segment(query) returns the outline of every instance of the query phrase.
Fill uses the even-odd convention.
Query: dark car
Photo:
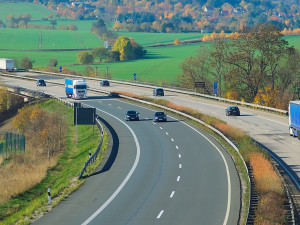
[[[110,86],[110,84],[108,80],[103,80],[100,82],[100,86]]]
[[[36,82],[37,86],[46,86],[46,82],[42,79],[38,79]]]
[[[240,116],[240,111],[238,107],[236,106],[230,106],[225,110],[226,112],[226,116],[235,115],[236,116]]]
[[[165,123],[167,120],[167,116],[164,112],[158,111],[156,112],[155,113],[153,119],[154,122],[164,121]]]
[[[139,119],[139,113],[137,111],[133,110],[129,110],[126,112],[125,119],[127,121],[134,120],[138,121]]]
[[[159,96],[157,95],[164,96],[164,90],[161,88],[155,88],[153,91],[153,96]]]

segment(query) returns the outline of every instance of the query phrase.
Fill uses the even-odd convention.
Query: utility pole
[[[109,67],[107,65],[106,70],[106,76],[108,79],[108,69]]]

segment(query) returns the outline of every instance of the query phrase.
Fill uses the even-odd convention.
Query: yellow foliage
[[[263,90],[259,90],[259,91],[255,97],[253,101],[253,104],[263,105],[265,106],[272,107],[276,107],[277,105],[277,97],[279,92],[276,88],[276,86],[273,90],[270,85]]]
[[[236,91],[228,91],[226,94],[226,98],[229,99],[235,100],[239,100],[240,96],[239,98],[239,93]]]
[[[179,45],[180,44],[180,40],[179,39],[175,39],[174,41],[174,45]]]

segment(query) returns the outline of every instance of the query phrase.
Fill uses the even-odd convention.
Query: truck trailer
[[[0,59],[0,70],[13,71],[14,69],[14,61],[13,59],[1,58]]]
[[[85,80],[79,80],[65,79],[65,92],[68,98],[79,99],[86,99],[87,97],[87,85]]]
[[[291,136],[296,137],[300,140],[300,100],[296,101],[291,101],[289,104],[289,132]]]

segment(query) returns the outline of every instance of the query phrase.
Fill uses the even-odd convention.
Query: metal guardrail
[[[248,181],[251,186],[251,183],[247,166],[236,145],[228,138],[222,133],[213,127],[200,120],[179,111],[163,106],[129,97],[124,95],[119,94],[120,97],[126,98],[134,101],[138,101],[142,103],[155,106],[167,110],[198,122],[212,130],[219,135],[234,148],[241,158],[246,169],[248,174]],[[171,89],[166,89],[174,92],[182,93],[190,95],[197,95],[201,97],[215,100],[220,101],[232,103],[249,107],[268,111],[282,114],[286,114],[287,111],[273,108],[269,107],[261,106],[243,102],[226,99],[213,96],[206,95],[187,91]],[[66,77],[83,78],[82,76],[55,73],[39,71],[32,71],[30,72],[46,73],[54,75]],[[149,88],[153,88],[153,86],[138,84],[126,82],[118,81],[111,81],[111,82],[123,84],[127,85],[138,86]],[[90,164],[92,160],[90,158],[85,164],[85,166],[82,171],[79,177],[81,178],[86,169],[86,167]],[[89,89],[89,90],[102,93],[111,94],[107,91],[102,91],[95,89]],[[90,78],[84,77],[84,79],[95,80],[102,80],[97,78]],[[248,221],[250,209],[250,198],[249,199],[249,204],[247,221]],[[29,79],[35,80],[37,79],[30,78]],[[250,189],[250,195],[251,197],[251,188]],[[54,81],[50,83],[55,83]],[[102,145],[102,139],[101,142]],[[95,155],[96,151],[94,154]]]
[[[163,87],[168,91],[172,92],[179,93],[201,97],[203,98],[221,102],[225,102],[229,104],[233,104],[252,108],[275,113],[283,115],[286,115],[287,111],[270,107],[244,102],[213,96],[194,92],[192,90],[175,87],[163,85],[160,86]],[[110,80],[110,82],[115,83],[126,85],[143,87],[152,89],[158,86],[159,85],[152,84],[150,83],[134,82],[114,80]],[[104,79],[102,79],[89,77],[84,77],[76,75],[72,75],[59,73],[47,72],[41,71],[29,70],[29,72],[40,73],[49,74],[66,77],[83,78],[87,80],[97,80],[99,81]]]
[[[85,171],[86,173],[86,169],[89,164],[95,161],[101,148],[103,142],[104,136],[103,132],[103,128],[98,118],[98,116],[96,116],[96,120],[97,124],[98,127],[101,132],[101,139],[99,144],[96,150],[92,156],[88,159],[78,178],[79,179],[81,179],[84,173]]]

